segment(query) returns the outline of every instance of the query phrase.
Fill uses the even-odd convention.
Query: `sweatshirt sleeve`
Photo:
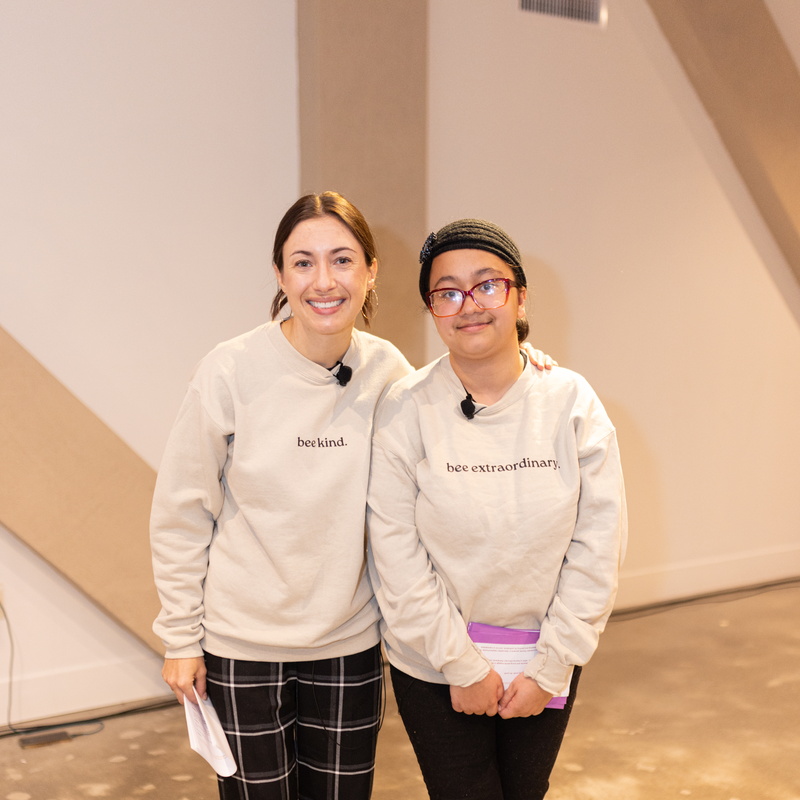
[[[203,586],[207,570],[209,548],[223,501],[222,477],[232,436],[214,421],[204,407],[197,389],[192,386],[187,393],[167,443],[156,483],[151,515],[151,547],[155,582],[163,608],[152,627],[164,642],[168,658],[202,656],[204,603]]]
[[[401,650],[418,653],[452,685],[468,686],[482,679],[489,673],[490,665],[470,640],[464,620],[449,596],[443,581],[432,565],[415,525],[415,510],[417,497],[416,466],[421,456],[417,421],[408,417],[414,406],[413,401],[404,402],[394,394],[384,406],[373,442],[367,513],[369,537],[368,566],[373,587],[392,640]]]
[[[523,672],[548,692],[557,693],[564,689],[573,665],[583,665],[591,658],[612,609],[618,586],[618,572],[624,553],[627,534],[627,520],[624,487],[616,436],[613,429],[594,444],[579,452],[580,490],[575,527],[559,576],[553,600],[542,623],[537,654]]]

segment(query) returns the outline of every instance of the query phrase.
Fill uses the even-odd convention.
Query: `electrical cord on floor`
[[[44,746],[56,743],[62,741],[68,741],[83,736],[93,735],[103,730],[105,726],[102,722],[97,722],[94,730],[82,731],[74,731],[64,730],[67,727],[84,723],[72,723],[36,733],[30,733],[26,735],[21,735],[18,741],[20,746],[25,749]],[[26,730],[40,730],[36,728]],[[22,730],[17,733],[21,734]]]
[[[65,729],[71,725],[50,726],[46,725],[18,728],[12,724],[13,678],[15,651],[15,642],[9,617],[4,605],[0,600],[0,612],[5,623],[9,644],[8,686],[7,705],[7,732],[0,733],[0,737],[12,735],[20,736],[19,743],[22,748],[48,745],[60,741],[70,740],[79,736],[90,735],[103,729],[103,722],[94,723],[100,727],[90,731],[71,732]],[[86,723],[73,723],[77,725]]]
[[[174,705],[177,700],[162,701],[137,708],[96,717],[54,725],[47,724],[18,727],[12,724],[13,676],[15,655],[15,643],[9,616],[1,600],[0,603],[0,614],[4,620],[9,642],[7,713],[6,730],[0,732],[0,739],[10,736],[19,736],[20,747],[27,748],[43,746],[99,733],[105,726],[102,720],[126,714]],[[77,729],[81,726],[91,726],[88,730]]]

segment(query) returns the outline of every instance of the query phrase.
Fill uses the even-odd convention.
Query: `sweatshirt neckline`
[[[331,370],[312,361],[301,354],[289,341],[281,329],[280,321],[275,320],[267,324],[267,337],[277,354],[289,369],[299,374],[311,382],[322,385],[338,383],[336,376]],[[351,335],[350,344],[341,359],[342,364],[352,367],[358,350],[358,342],[355,329]]]
[[[533,368],[528,358],[520,375],[500,400],[488,406],[474,401],[477,410],[473,419],[492,416],[501,412],[521,399],[533,382]],[[449,359],[449,355],[445,354],[440,360],[440,365],[443,370],[449,388],[456,399],[456,409],[460,408],[459,403],[466,397],[466,391],[460,380],[454,371]]]

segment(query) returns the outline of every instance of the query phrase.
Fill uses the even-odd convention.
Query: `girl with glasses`
[[[577,691],[581,666],[590,659],[612,607],[626,535],[624,491],[615,431],[598,398],[584,379],[565,368],[541,374],[532,368],[520,346],[528,331],[524,305],[528,285],[517,247],[503,230],[483,220],[459,220],[430,235],[422,250],[419,289],[449,354],[393,385],[379,407],[373,444],[368,506],[370,573],[383,616],[382,629],[397,702],[432,800],[533,800],[544,797]]]

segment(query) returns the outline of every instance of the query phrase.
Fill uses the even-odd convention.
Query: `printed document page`
[[[198,702],[197,705],[184,699],[184,707],[190,744],[191,748],[203,757],[220,776],[226,777],[234,774],[237,768],[233,755],[215,710],[210,700],[201,698],[195,688],[194,692]]]

